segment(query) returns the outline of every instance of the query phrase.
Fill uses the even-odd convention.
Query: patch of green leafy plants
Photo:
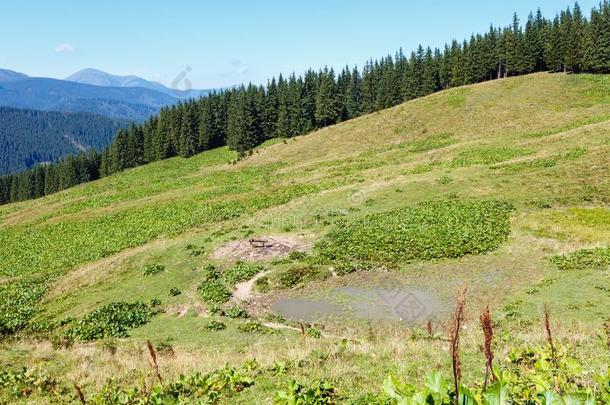
[[[459,403],[476,405],[499,404],[582,404],[607,403],[610,396],[604,385],[610,382],[610,376],[598,376],[599,384],[591,386],[582,379],[586,369],[575,359],[569,356],[563,348],[538,346],[535,347],[518,347],[511,350],[501,367],[494,367],[494,378],[487,384],[459,384]],[[450,405],[456,403],[456,392],[454,383],[447,380],[439,372],[432,372],[426,379],[424,384],[416,385],[403,382],[391,374],[383,384],[383,392],[391,399],[390,403],[407,404],[429,404]]]
[[[256,321],[250,321],[243,323],[238,326],[238,330],[244,333],[272,334],[278,333],[277,331],[271,328],[265,326],[261,323]]]
[[[310,405],[318,405],[335,403],[337,394],[334,385],[329,380],[320,380],[316,381],[310,385],[306,385],[293,380],[292,380],[285,389],[276,393],[275,402],[276,404],[287,405],[297,404]]]
[[[318,339],[322,337],[322,332],[316,328],[312,327],[310,327],[306,330],[306,334],[309,338],[310,337]]]
[[[84,317],[69,329],[68,334],[76,339],[84,341],[89,341],[111,337],[117,337],[122,338],[128,336],[127,330],[141,326],[149,322],[155,313],[147,304],[137,301],[132,303],[122,302],[117,302],[106,305],[92,312]]]
[[[508,173],[515,172],[519,172],[527,170],[536,169],[540,169],[553,167],[557,165],[557,160],[550,158],[542,158],[540,159],[536,159],[515,163],[493,166],[492,169],[496,169],[501,170]]]
[[[576,251],[566,255],[560,255],[551,257],[550,262],[559,269],[564,271],[594,269],[594,270],[607,268],[610,264],[610,248],[599,248],[595,249],[585,249]]]
[[[37,311],[37,303],[45,293],[47,289],[46,283],[41,279],[34,279],[30,278],[4,284],[0,284],[0,336],[12,334],[26,326],[28,322]]]
[[[533,295],[539,293],[542,289],[546,287],[556,283],[560,279],[556,277],[548,277],[550,278],[546,278],[525,292],[528,293],[526,294]]]
[[[204,279],[197,289],[204,303],[209,305],[226,303],[231,297],[231,291],[236,284],[250,279],[262,270],[262,266],[238,262],[231,268],[223,272],[219,271],[211,264],[206,266],[203,271],[204,275]]]
[[[197,290],[203,302],[207,304],[222,304],[228,301],[231,297],[231,291],[227,288],[223,282],[217,279],[209,279],[202,282],[199,286]]]
[[[182,293],[181,290],[175,287],[171,287],[169,291],[169,296],[175,297],[176,296],[180,295]]]
[[[145,267],[143,275],[146,276],[150,276],[158,274],[164,271],[165,270],[165,266],[157,264],[149,264],[145,266]]]
[[[211,331],[216,331],[214,332],[220,331],[226,329],[226,324],[220,321],[212,319],[212,320],[207,321],[204,326],[205,329]]]
[[[191,375],[178,377],[166,383],[158,383],[150,388],[142,387],[125,387],[111,381],[98,393],[92,397],[90,402],[103,404],[125,403],[129,404],[144,403],[172,404],[177,403],[218,403],[222,398],[226,400],[254,384],[253,371],[243,370],[228,366],[207,374],[196,373]]]
[[[450,133],[438,133],[440,134],[435,134],[423,139],[409,142],[408,150],[415,153],[419,153],[441,148],[448,146],[456,142]]]
[[[557,134],[590,125],[605,122],[610,120],[610,116],[606,115],[601,115],[599,116],[595,116],[590,118],[586,118],[578,120],[566,125],[554,128],[547,129],[540,131],[530,132],[523,135],[521,137],[530,138],[535,138],[548,136]]]
[[[510,230],[509,216],[512,209],[510,204],[500,201],[462,201],[461,200],[423,203],[417,206],[371,215],[356,221],[339,223],[327,236],[316,245],[317,253],[326,261],[353,262],[369,262],[390,265],[395,265],[406,262],[460,257],[471,254],[481,254],[497,249],[508,237]]]
[[[588,152],[586,147],[579,146],[577,147],[571,148],[565,151],[560,154],[560,158],[564,159],[569,160],[577,159],[587,154],[587,152]]]
[[[438,183],[442,185],[447,185],[453,182],[453,180],[450,176],[446,175],[441,175],[437,180]]]
[[[452,160],[451,165],[454,167],[466,167],[478,165],[489,165],[506,161],[519,157],[529,155],[535,152],[533,149],[506,147],[479,147],[466,150],[461,152]]]
[[[262,266],[250,264],[242,262],[237,262],[234,266],[227,270],[222,274],[222,278],[230,285],[234,285],[241,282],[249,280],[257,274],[263,270]]]
[[[424,163],[416,166],[410,170],[407,171],[403,174],[422,174],[430,172],[434,169],[433,165],[428,163]]]
[[[588,150],[584,147],[576,147],[567,150],[553,157],[534,159],[521,162],[497,165],[492,167],[492,169],[498,169],[508,173],[513,172],[519,172],[527,170],[551,168],[557,165],[559,160],[573,160],[585,155]]]
[[[205,252],[204,248],[199,246],[194,245],[189,243],[185,247],[187,251],[188,251],[190,256],[197,257],[203,255]]]
[[[240,318],[248,318],[248,315],[245,309],[242,308],[237,306],[227,308],[224,312],[224,315],[229,318],[235,319]]]
[[[292,288],[302,283],[312,281],[318,279],[326,278],[329,275],[318,268],[314,266],[294,266],[279,272],[275,276],[275,281],[280,288]]]
[[[57,399],[68,394],[71,391],[67,385],[62,385],[60,381],[46,372],[36,372],[30,369],[25,368],[13,369],[7,368],[5,369],[0,369],[0,402],[8,404],[20,399],[21,400],[26,399],[32,396],[43,395],[49,398]]]

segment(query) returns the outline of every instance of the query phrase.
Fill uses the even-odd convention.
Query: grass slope
[[[186,160],[177,158],[151,164],[38,200],[0,207],[0,297],[11,295],[15,300],[0,302],[0,316],[6,316],[14,302],[23,303],[22,319],[32,315],[37,324],[82,317],[115,302],[160,300],[164,311],[117,343],[119,357],[97,344],[81,344],[62,350],[23,337],[0,348],[0,366],[25,364],[82,382],[88,392],[97,390],[109,376],[131,384],[150,371],[140,348],[148,337],[157,343],[171,341],[175,355],[163,357],[163,372],[169,375],[222,367],[224,363],[241,364],[245,358],[256,358],[267,367],[279,362],[309,359],[317,353],[328,354],[321,363],[263,379],[231,401],[266,402],[292,378],[309,381],[327,376],[349,397],[377,391],[389,372],[419,381],[432,366],[450,375],[443,342],[405,342],[405,331],[395,324],[372,327],[352,318],[324,323],[326,337],[301,343],[296,332],[287,327],[274,333],[244,333],[243,320],[222,317],[227,328],[215,332],[206,327],[206,309],[196,288],[208,277],[202,269],[210,263],[225,271],[233,265],[210,257],[210,253],[225,242],[254,235],[295,234],[313,243],[333,234],[344,221],[352,223],[397,212],[407,219],[419,218],[408,211],[424,203],[444,201],[501,201],[515,208],[510,215],[510,230],[484,248],[468,250],[449,259],[441,254],[390,254],[395,269],[390,272],[375,268],[334,278],[326,267],[338,264],[300,258],[291,261],[263,263],[270,280],[281,279],[295,267],[327,271],[289,290],[275,284],[250,312],[258,313],[277,297],[321,298],[336,299],[335,288],[366,286],[416,287],[430,292],[441,302],[450,302],[457,287],[469,284],[471,312],[489,303],[507,335],[499,350],[509,350],[508,343],[532,344],[544,339],[535,329],[544,303],[561,319],[557,338],[577,347],[577,355],[596,370],[609,361],[597,336],[610,313],[608,266],[563,272],[551,263],[550,257],[584,249],[609,247],[610,159],[610,76],[536,74],[450,90],[293,139],[270,141],[237,165],[228,164],[236,155],[224,147]],[[475,316],[471,316],[465,339],[465,378],[481,379]],[[450,233],[453,214],[442,211],[443,232],[427,228],[429,235]],[[391,250],[397,241],[368,231],[361,232]],[[153,276],[143,276],[146,265],[163,265],[165,270]],[[488,228],[466,223],[462,229],[475,233]],[[369,247],[350,246],[362,254],[375,256]],[[425,241],[415,240],[405,245],[425,250]],[[23,285],[37,285],[31,296],[23,293]],[[352,339],[347,348],[342,348],[340,336]],[[343,238],[358,244],[351,233]],[[407,227],[405,235],[418,234]],[[451,243],[461,243],[456,233]],[[41,289],[46,293],[37,305]],[[406,357],[420,360],[404,363]],[[169,294],[172,287],[181,294]]]

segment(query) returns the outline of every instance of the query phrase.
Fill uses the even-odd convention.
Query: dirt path
[[[299,328],[294,327],[278,323],[268,322],[263,322],[262,325],[272,329],[279,330],[288,330],[295,331],[301,333],[301,329]]]
[[[270,273],[270,271],[266,271],[261,273],[260,273],[248,281],[236,284],[235,289],[233,296],[236,300],[241,301],[248,301],[252,296],[252,292],[254,285],[256,281]]]

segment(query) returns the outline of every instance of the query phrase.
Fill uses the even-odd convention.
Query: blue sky
[[[430,0],[422,1],[379,0],[369,1],[352,0],[264,1],[172,1],[75,1],[71,0],[41,1],[22,0],[3,3],[0,15],[0,67],[23,72],[29,75],[62,78],[82,68],[93,67],[115,74],[133,74],[167,84],[188,67],[192,68],[187,75],[195,88],[221,87],[249,81],[260,83],[278,73],[302,72],[309,67],[360,65],[369,58],[377,58],[402,48],[409,51],[419,44],[438,46],[453,38],[462,39],[473,33],[487,31],[489,24],[508,25],[515,10],[524,21],[529,11],[540,7],[546,16],[553,15],[574,2],[557,0],[469,1]],[[579,1],[586,15],[598,0]]]

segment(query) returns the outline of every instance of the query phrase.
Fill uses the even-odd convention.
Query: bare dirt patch
[[[271,259],[284,257],[295,251],[307,251],[311,249],[311,244],[306,242],[304,239],[297,236],[291,236],[285,235],[279,236],[275,235],[273,236],[261,236],[230,242],[216,249],[212,255],[213,259],[221,259],[235,261],[265,261]]]

